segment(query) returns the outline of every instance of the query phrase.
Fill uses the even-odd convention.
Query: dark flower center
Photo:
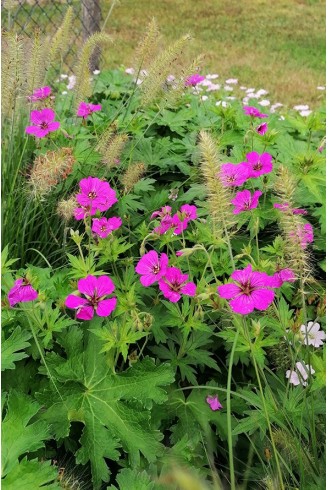
[[[40,126],[41,129],[47,129],[48,127],[48,123],[46,122],[42,122]]]
[[[158,263],[157,265],[156,265],[152,267],[152,271],[154,274],[158,274],[160,270],[160,267]]]
[[[91,199],[95,199],[97,196],[96,192],[94,191],[92,191],[88,193],[88,197]]]
[[[263,166],[261,162],[260,161],[256,163],[253,167],[254,170],[261,170]]]
[[[171,284],[170,282],[170,289],[175,292],[179,292],[181,288],[181,284],[176,282],[172,282]]]
[[[236,180],[236,176],[237,175],[233,174],[229,176],[227,176],[227,182],[234,182]]]
[[[106,232],[107,230],[106,225],[102,225],[104,226],[101,226],[100,230],[102,231],[100,232]]]
[[[240,283],[240,287],[243,294],[249,296],[252,292],[255,289],[250,285],[250,281],[245,282],[247,283]]]

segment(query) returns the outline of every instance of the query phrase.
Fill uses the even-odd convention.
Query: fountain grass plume
[[[142,94],[141,99],[141,105],[146,106],[153,102],[162,90],[168,76],[172,70],[172,67],[182,53],[185,46],[191,39],[191,35],[185,35],[159,54],[149,68],[147,77],[143,81],[140,88]]]

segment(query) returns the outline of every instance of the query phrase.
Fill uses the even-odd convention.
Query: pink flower
[[[232,214],[240,214],[241,212],[248,211],[254,209],[258,206],[259,198],[263,193],[260,191],[255,191],[252,197],[250,190],[244,190],[238,192],[235,197],[231,202],[235,207]]]
[[[302,362],[297,362],[295,366],[295,371],[289,370],[286,371],[286,378],[289,379],[290,383],[296,386],[300,384],[304,386],[308,384],[306,380],[308,379],[310,371],[314,375],[315,371],[312,367],[307,364],[306,365]]]
[[[156,251],[152,250],[143,256],[139,261],[135,269],[136,272],[141,275],[140,281],[143,286],[147,287],[154,283],[164,276],[167,270],[168,264],[168,258],[166,254],[162,253],[160,257]]]
[[[239,186],[243,185],[246,180],[248,179],[249,175],[249,171],[247,166],[244,162],[237,165],[230,163],[226,163],[221,166],[220,172],[217,175],[220,179],[224,187],[228,187]]]
[[[196,285],[192,282],[188,282],[188,275],[182,273],[180,269],[173,267],[169,267],[166,271],[165,276],[159,280],[159,287],[165,298],[172,302],[176,302],[180,300],[182,294],[189,296],[195,296],[196,292]]]
[[[302,249],[305,249],[309,243],[312,243],[314,239],[312,224],[306,223],[303,225],[298,225],[296,233],[291,231],[290,236],[294,241],[300,245]]]
[[[231,274],[231,278],[235,280],[236,284],[232,283],[225,284],[218,287],[218,293],[221,298],[230,299],[229,303],[231,308],[235,313],[246,314],[252,313],[254,309],[262,310],[266,310],[272,302],[274,298],[274,291],[269,287],[272,287],[272,279],[266,274],[262,272],[252,271],[252,267],[250,263],[244,270],[236,270]]]
[[[184,204],[180,209],[172,218],[170,227],[173,228],[173,232],[177,235],[183,232],[187,227],[189,222],[197,218],[197,207],[193,205]]]
[[[267,132],[268,128],[268,124],[267,123],[263,123],[261,124],[256,128],[256,132],[261,135],[263,135]]]
[[[74,209],[73,213],[76,220],[82,220],[88,216],[92,216],[95,215],[98,209],[99,208],[90,205],[88,206],[84,206],[77,208]]]
[[[91,208],[95,208],[101,211],[107,211],[111,206],[117,202],[116,193],[110,186],[108,182],[103,181],[95,177],[88,177],[81,180],[79,184],[81,192],[80,194],[77,194],[76,199],[79,204],[83,207],[91,206]]]
[[[272,287],[278,288],[282,286],[284,282],[295,282],[296,278],[294,273],[291,269],[287,268],[286,269],[282,269],[276,272],[272,277]]]
[[[104,317],[109,316],[116,307],[117,302],[117,298],[115,297],[108,299],[103,299],[108,295],[112,294],[115,289],[115,286],[112,280],[107,276],[96,277],[89,274],[87,277],[78,281],[78,291],[83,294],[86,298],[72,294],[66,298],[65,304],[68,308],[77,309],[76,318],[83,320],[90,320],[93,318],[95,310],[98,316]]]
[[[300,330],[304,337],[304,344],[307,345],[312,345],[317,348],[322,346],[325,343],[323,342],[326,338],[326,335],[324,331],[320,330],[320,324],[316,322],[317,323],[311,322],[313,321],[307,323],[307,327],[306,325],[301,325]]]
[[[35,125],[29,126],[25,129],[26,134],[31,134],[37,137],[42,138],[48,135],[49,132],[56,131],[60,127],[60,123],[54,120],[55,116],[55,112],[49,108],[45,108],[40,111],[36,110],[31,111],[30,117],[30,121]]]
[[[83,117],[85,119],[94,112],[99,111],[103,108],[102,107],[99,103],[99,105],[90,104],[92,103],[81,102],[79,105],[77,112],[77,116],[79,117]]]
[[[274,203],[273,206],[274,208],[279,209],[283,212],[287,212],[289,210],[289,206],[288,203]],[[299,209],[295,208],[293,209],[292,210],[292,214],[297,215],[306,215],[307,213],[308,212],[304,209]]]
[[[252,106],[244,106],[243,108],[245,115],[248,115],[252,117],[265,118],[269,116],[267,115],[262,113],[256,108]]]
[[[151,220],[152,219],[158,216],[158,217],[163,218],[167,216],[171,216],[171,212],[172,208],[169,206],[165,206],[161,208],[161,210],[153,212],[151,216]]]
[[[38,295],[37,290],[33,289],[29,281],[25,278],[21,279],[22,278],[15,280],[14,286],[10,290],[8,294],[8,298],[10,306],[12,307],[16,304],[20,302],[28,302],[37,299]]]
[[[32,95],[27,97],[31,102],[36,102],[36,101],[45,99],[50,96],[51,92],[51,88],[49,86],[45,86],[35,90]]]
[[[118,217],[114,217],[110,218],[103,217],[99,219],[95,217],[92,221],[92,231],[96,234],[102,238],[106,238],[111,232],[119,228],[122,224],[122,220]]]
[[[247,162],[246,162],[249,172],[249,178],[255,178],[267,173],[271,172],[273,168],[272,161],[272,156],[268,153],[259,154],[254,151],[247,154],[246,155]]]
[[[209,405],[212,411],[216,411],[221,409],[223,408],[217,396],[207,396],[206,401]]]
[[[200,74],[195,74],[193,75],[192,75],[186,79],[185,84],[187,86],[195,86],[204,80],[205,80],[205,76],[199,75]]]

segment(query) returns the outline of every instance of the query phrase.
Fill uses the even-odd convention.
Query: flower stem
[[[235,481],[234,468],[233,451],[232,438],[231,415],[231,387],[232,369],[234,354],[239,334],[239,331],[237,331],[235,336],[234,341],[230,355],[228,372],[227,389],[227,398],[226,402],[227,412],[227,434],[228,440],[229,458],[230,480],[230,489],[235,490]]]

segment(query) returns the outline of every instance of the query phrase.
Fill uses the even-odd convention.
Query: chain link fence
[[[74,21],[70,39],[70,45],[63,61],[68,71],[72,70],[76,54],[83,41],[90,35],[100,30],[100,26],[102,19],[100,0],[1,0],[1,6],[2,16],[1,18],[2,30],[6,30],[13,31],[22,36],[27,36],[31,38],[36,30],[40,32],[45,36],[49,38],[53,35],[60,26],[64,17],[68,7],[71,6],[74,12]],[[99,62],[96,56],[90,69],[97,69]]]

